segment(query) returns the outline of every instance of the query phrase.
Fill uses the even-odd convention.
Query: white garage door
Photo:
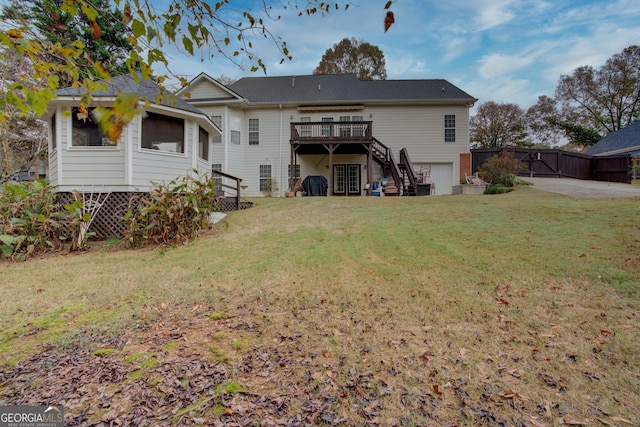
[[[435,195],[452,194],[453,178],[453,163],[432,163],[430,164],[414,164],[414,171],[419,172],[421,167],[431,167],[431,171],[430,178],[433,183],[435,183]]]

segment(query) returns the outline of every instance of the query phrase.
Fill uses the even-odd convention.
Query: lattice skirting
[[[90,232],[94,232],[97,239],[106,239],[110,237],[123,237],[125,229],[124,220],[125,213],[131,208],[136,213],[139,202],[144,198],[148,197],[148,193],[132,192],[113,192],[109,196],[93,221],[89,230]],[[225,212],[237,210],[236,202],[236,198],[220,198],[216,204],[219,210]],[[57,193],[56,198],[57,203],[63,206],[67,204],[72,203],[75,199],[73,193]],[[240,205],[240,209],[246,209],[252,207],[254,203],[241,201]]]

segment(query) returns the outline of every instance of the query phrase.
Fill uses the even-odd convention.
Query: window
[[[311,137],[312,135],[312,129],[311,125],[302,125],[300,129],[300,137]],[[300,122],[305,123],[310,123],[311,121],[311,117],[305,116],[307,117],[300,117]]]
[[[217,164],[212,164],[212,173],[211,178],[216,181],[215,186],[216,191],[222,191],[222,176],[215,172],[216,171],[222,171],[222,164],[219,164],[215,163]]]
[[[184,120],[179,118],[172,117],[150,112],[148,112],[142,121],[142,148],[173,153],[184,153]]]
[[[347,137],[351,136],[351,125],[347,124],[341,124],[340,127],[340,136],[343,137]],[[342,122],[349,122],[350,120],[350,116],[340,116],[339,121]]]
[[[209,161],[209,133],[201,127],[199,127],[199,138],[198,153],[200,158]]]
[[[222,116],[220,115],[213,115],[215,116],[210,116],[211,121],[221,130],[222,130]],[[222,135],[216,135],[212,137],[212,143],[221,143],[222,141]]]
[[[260,164],[259,169],[260,191],[266,191],[266,185],[270,183],[271,177],[271,165],[261,165]]]
[[[295,166],[295,176],[292,178],[297,179],[300,178],[301,172],[300,166],[301,165],[297,164]],[[290,177],[291,179],[291,165],[288,165],[288,177]]]
[[[328,124],[323,124],[322,127],[322,135],[323,137],[327,137],[332,136],[332,125]],[[331,117],[322,117],[322,122],[328,123],[333,122],[333,118]]]
[[[240,131],[234,130],[232,130],[229,134],[231,138],[230,141],[233,144],[240,144]]]
[[[364,128],[363,124],[355,124],[353,125],[352,126],[352,135],[355,136],[364,136]],[[351,120],[355,122],[362,122],[363,120],[363,116],[352,116]]]
[[[56,115],[54,114],[51,119],[51,146],[52,150],[55,150],[57,146],[56,133]]]
[[[238,146],[241,142],[241,135],[240,131],[236,131],[232,130],[230,132],[230,143],[233,144],[238,144]]]
[[[115,146],[116,143],[101,133],[93,116],[94,108],[90,109],[87,118],[79,118],[80,110],[74,108],[72,111],[72,146],[83,147],[95,146],[99,147],[108,146]]]
[[[255,118],[257,119],[249,119],[249,145],[259,145],[259,138],[260,134],[259,129],[259,119]]]
[[[455,115],[444,115],[444,142],[456,142],[455,121]]]

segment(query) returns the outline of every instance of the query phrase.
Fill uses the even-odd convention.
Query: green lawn
[[[303,423],[355,425],[524,425],[636,425],[640,423],[640,254],[639,199],[572,199],[521,186],[513,193],[489,196],[446,196],[411,198],[322,198],[258,199],[253,209],[230,214],[226,223],[186,246],[127,251],[116,245],[97,245],[86,253],[47,257],[22,263],[0,263],[0,383],[0,405],[35,402],[55,392],[70,415],[82,412],[88,421],[132,420],[136,401],[152,402],[162,425],[207,425],[211,420]],[[77,376],[82,394],[60,378]],[[27,373],[35,364],[44,371],[37,379]],[[107,379],[86,373],[111,371]],[[203,371],[220,370],[215,381]]]

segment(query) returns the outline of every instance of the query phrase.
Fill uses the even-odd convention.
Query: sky
[[[396,0],[391,8],[396,23],[384,33],[385,0],[352,0],[348,9],[331,10],[330,14],[298,17],[296,11],[281,9],[279,1],[266,0],[274,5],[272,16],[282,16],[278,21],[267,21],[267,26],[274,35],[286,41],[293,59],[280,64],[281,56],[273,42],[262,37],[252,38],[254,48],[265,63],[268,76],[313,74],[325,51],[344,38],[354,37],[378,46],[384,52],[388,79],[446,79],[479,100],[475,106],[488,101],[516,103],[525,108],[535,104],[539,95],[553,96],[560,76],[572,74],[578,66],[589,65],[598,68],[614,54],[631,45],[640,45],[640,0]],[[242,69],[217,54],[212,59],[206,51],[202,56],[190,57],[168,50],[171,59],[171,71],[191,79],[203,71],[215,78],[222,75],[236,79],[248,76],[264,76],[263,71],[251,72],[248,60]],[[250,8],[257,15],[262,1],[231,0],[231,5],[240,10]]]

